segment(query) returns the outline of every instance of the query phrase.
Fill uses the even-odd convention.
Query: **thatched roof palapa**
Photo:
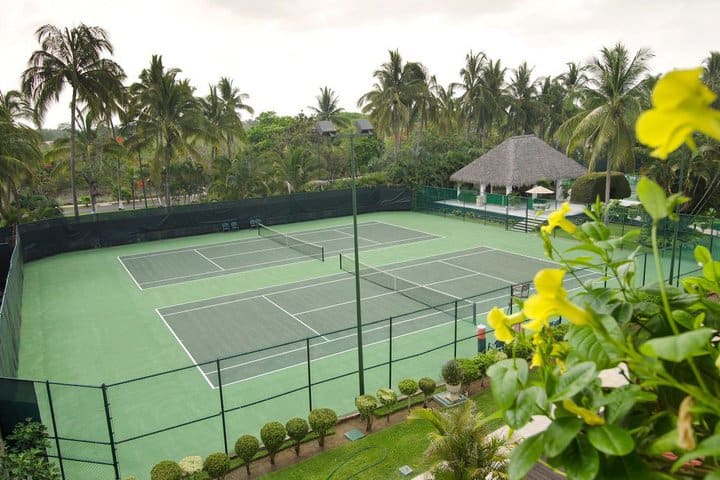
[[[520,186],[533,185],[542,180],[575,179],[587,173],[587,169],[532,134],[510,137],[485,154],[451,175],[450,180],[455,182],[479,185],[512,186]]]

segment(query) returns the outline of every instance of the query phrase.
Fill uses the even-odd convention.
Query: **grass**
[[[343,479],[362,472],[361,476],[355,477],[367,480],[382,480],[404,478],[398,471],[399,466],[408,465],[417,473],[428,470],[432,465],[424,456],[424,452],[428,445],[428,434],[434,430],[429,423],[422,421],[415,422],[404,422],[372,434],[362,439],[325,452],[303,462],[265,476],[264,478],[275,480],[316,480]],[[489,414],[497,408],[488,389],[471,398],[478,404],[478,411]],[[488,424],[488,429],[492,430],[502,425],[501,420]]]

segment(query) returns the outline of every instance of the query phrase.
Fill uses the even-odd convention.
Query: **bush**
[[[411,396],[415,394],[418,390],[418,383],[413,379],[403,379],[398,383],[398,387],[401,393],[407,396],[408,404],[408,411],[410,408],[411,400]]]
[[[507,358],[507,356],[503,351],[495,349],[491,349],[485,352],[479,353],[474,357],[473,356],[473,361],[477,367],[480,378],[481,379],[487,376],[487,369],[492,365],[503,359]]]
[[[285,425],[288,436],[293,440],[295,444],[294,447],[296,456],[299,456],[301,442],[309,432],[309,425],[305,419],[296,417],[289,420]]]
[[[423,377],[418,381],[418,385],[424,396],[423,404],[423,408],[427,408],[427,403],[429,398],[433,395],[435,391],[437,386],[435,380],[431,378],[427,377]]]
[[[503,347],[503,351],[508,358],[522,358],[528,360],[532,358],[535,349],[529,340],[521,336],[516,336],[512,343],[506,343]]]
[[[191,475],[195,473],[199,472],[203,470],[203,462],[201,456],[190,456],[184,458],[178,462],[179,466],[183,471],[185,475]]]
[[[395,391],[389,388],[380,388],[376,393],[377,398],[382,406],[387,408],[386,422],[389,423],[389,419],[391,411],[391,407],[397,402],[397,395]]]
[[[183,474],[182,470],[176,461],[164,460],[154,466],[151,471],[151,480],[180,480]]]
[[[203,470],[213,479],[219,479],[224,477],[230,470],[230,457],[225,453],[223,452],[211,453],[206,459],[203,466]]]
[[[598,172],[585,175],[576,179],[572,186],[571,199],[572,203],[593,204],[598,196],[601,200],[605,201],[605,191],[606,173],[602,172]],[[622,199],[631,196],[631,188],[624,174],[620,172],[611,172],[611,179],[610,198],[615,199]]]
[[[559,342],[564,340],[565,335],[568,333],[569,328],[569,324],[565,323],[552,327],[552,334],[554,339]]]
[[[448,361],[443,364],[441,371],[441,375],[447,385],[456,385],[461,384],[463,372],[462,367],[458,361],[454,359]]]
[[[259,450],[259,441],[254,435],[244,435],[239,437],[235,444],[234,450],[238,457],[244,462],[248,476],[250,474],[250,463]]]
[[[23,422],[19,422],[14,426],[12,431],[7,437],[7,448],[9,452],[17,453],[34,449],[46,450],[49,445],[47,429],[43,424],[28,418]]]
[[[265,423],[260,432],[260,437],[270,457],[271,464],[275,464],[274,459],[276,454],[281,448],[287,433],[284,425],[276,421]]]
[[[481,378],[479,370],[478,365],[473,359],[458,359],[462,372],[461,381],[460,383],[467,386],[472,382]]]
[[[356,397],[355,402],[356,407],[360,413],[361,419],[366,422],[366,432],[370,432],[372,427],[373,419],[374,417],[373,412],[378,406],[378,402],[376,398],[370,395],[363,395]]]
[[[326,408],[314,409],[309,413],[308,420],[309,424],[314,432],[318,435],[318,442],[320,447],[324,448],[324,440],[327,433],[337,422],[337,415],[333,410]]]

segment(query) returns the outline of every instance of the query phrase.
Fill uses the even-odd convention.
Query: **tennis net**
[[[324,247],[310,242],[304,241],[290,235],[284,234],[268,227],[262,224],[258,224],[258,235],[264,238],[266,238],[279,244],[290,248],[308,256],[324,261]]]
[[[456,297],[441,291],[398,277],[374,267],[368,266],[358,262],[359,266],[360,278],[400,294],[417,302],[446,314],[455,319],[466,320],[476,324],[476,307],[474,302]],[[353,258],[340,254],[340,268],[348,273],[355,274],[355,263]]]

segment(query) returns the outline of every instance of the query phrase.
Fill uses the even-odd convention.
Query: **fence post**
[[[506,210],[505,219],[505,229],[508,230],[509,226],[509,199],[507,195],[504,197],[505,201]]]
[[[679,247],[678,258],[677,277],[676,282],[676,286],[679,286],[679,282],[681,274],[681,263],[683,247],[683,244],[680,244]]]
[[[45,381],[47,393],[52,425],[54,434],[56,447],[60,469],[62,479],[65,480],[65,475],[64,468],[60,446],[59,437],[55,416],[51,392],[50,382],[47,380]]]
[[[309,411],[313,411],[312,392],[311,366],[310,343],[310,338],[306,336],[306,350],[307,372],[308,398]]]
[[[458,308],[457,299],[454,303],[454,343],[453,341],[454,351],[453,358],[457,358],[457,350],[458,328]]]
[[[106,419],[110,446],[115,477],[116,480],[120,480],[119,463],[118,465],[117,455],[114,437],[114,433],[112,427],[112,418],[110,414],[110,406],[107,394],[107,386],[103,383],[101,387]]]
[[[224,450],[227,455],[228,453],[226,422],[224,406],[224,399],[222,383],[221,375],[220,362],[219,357],[216,360],[216,366],[218,378],[218,386],[220,402],[221,411],[221,415],[223,434]]]
[[[392,376],[393,354],[393,317],[389,317],[389,350],[388,355],[389,353],[388,360],[388,388],[392,389]]]
[[[526,198],[525,205],[526,203],[525,220],[525,233],[528,233],[528,228],[529,208],[529,204],[531,200],[530,198]]]
[[[646,282],[646,277],[647,257],[647,252],[644,253],[643,267],[642,286],[645,286]]]

